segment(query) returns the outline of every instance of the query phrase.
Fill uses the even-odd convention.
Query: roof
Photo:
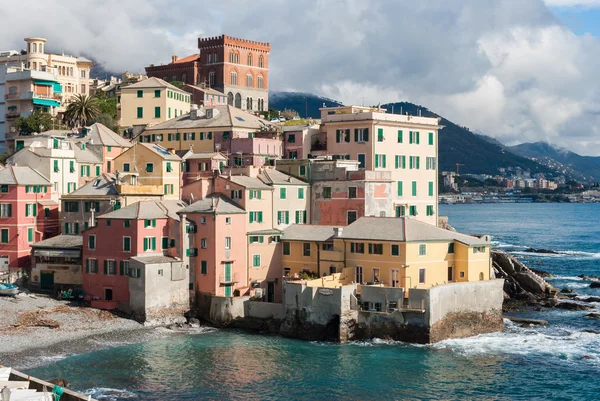
[[[103,164],[103,160],[101,156],[87,148],[83,149],[77,144],[73,143],[73,147],[75,158],[78,163]]]
[[[149,78],[138,82],[137,83],[121,87],[121,90],[140,89],[162,88],[166,88],[180,92],[187,93],[181,89],[159,78],[153,77]]]
[[[310,225],[304,225],[294,224],[283,230],[283,240],[310,241],[322,242],[331,240],[334,234],[334,228],[339,227],[339,226]]]
[[[232,129],[239,128],[258,130],[266,126],[270,126],[270,123],[261,118],[229,105],[220,105],[203,109],[212,109],[217,111],[212,118],[207,118],[206,115],[202,115],[195,119],[192,118],[190,113],[184,115],[153,126],[146,129],[145,131],[161,130],[168,129],[180,129],[209,128],[224,127]]]
[[[268,184],[283,185],[308,185],[308,183],[304,181],[282,172],[278,170],[264,168],[259,175],[259,178],[264,182]]]
[[[353,239],[372,240],[410,242],[423,241],[457,241],[470,246],[475,245],[489,245],[490,242],[479,238],[443,229],[411,218],[403,217],[399,218],[391,217],[362,217],[343,229],[341,237],[345,239]]]
[[[242,186],[249,189],[256,189],[273,190],[273,187],[267,185],[259,179],[255,177],[251,177],[243,175],[233,175],[229,177],[223,177],[226,179],[234,183]]]
[[[157,144],[151,143],[146,143],[138,142],[137,145],[145,147],[161,157],[166,160],[181,161],[181,159],[178,155],[171,153],[165,148]]]
[[[221,160],[227,160],[227,159],[222,153],[218,152],[207,152],[193,153],[192,151],[188,151],[182,156],[181,156],[183,160],[206,159],[213,159],[213,158]]]
[[[178,212],[186,206],[181,200],[163,200],[161,201],[140,201],[121,209],[98,216],[98,218],[109,219],[138,219],[143,220],[167,218],[172,218],[176,220],[179,220]]]
[[[97,178],[95,178],[72,193],[63,195],[67,197],[88,196],[114,196],[119,195],[115,185],[115,176],[111,174],[104,173]]]
[[[178,213],[183,214],[208,213],[216,212],[216,214],[246,214],[245,210],[229,198],[221,194],[213,194],[215,195],[210,195],[203,199],[199,200],[179,211]],[[213,210],[213,201],[215,205]]]
[[[31,245],[32,248],[47,248],[70,249],[78,249],[82,248],[83,240],[83,236],[79,235],[59,235],[54,237],[41,241]]]
[[[101,144],[105,146],[126,147],[128,148],[134,146],[131,142],[122,137],[102,124],[100,123],[96,123],[88,127],[88,133],[80,139],[91,144]]]
[[[28,166],[8,166],[0,171],[0,184],[5,185],[50,185],[50,181],[36,170]]]
[[[40,205],[45,206],[57,206],[58,204],[56,201],[52,200],[39,200],[37,201]]]
[[[282,231],[277,229],[262,229],[264,230],[259,230],[247,232],[247,235],[281,235],[282,233]]]
[[[162,255],[158,255],[154,256],[150,256],[132,257],[130,259],[146,264],[150,265],[151,264],[159,264],[177,262],[182,262],[182,260],[178,258],[170,256]]]
[[[175,62],[169,63],[172,64],[176,64],[189,62],[194,61],[200,61],[200,54],[192,54],[192,55],[179,59],[178,58]]]
[[[185,86],[196,90],[204,92],[204,93],[219,96],[225,96],[225,94],[212,88],[196,86],[197,85],[186,84]]]

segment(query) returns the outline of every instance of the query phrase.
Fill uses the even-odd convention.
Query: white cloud
[[[197,37],[226,33],[251,39],[271,42],[270,87],[276,90],[294,90],[317,93],[349,103],[373,104],[404,100],[423,105],[461,124],[508,142],[548,140],[586,154],[600,154],[597,137],[600,133],[600,85],[595,67],[600,63],[600,41],[591,35],[576,36],[555,17],[549,6],[599,7],[600,0],[446,0],[396,1],[372,0],[256,0],[249,2],[226,0],[218,3],[201,0],[45,0],[19,0],[2,4],[3,22],[0,26],[0,49],[22,48],[24,36],[46,36],[49,49],[92,56],[107,69],[118,73],[126,70],[137,72],[150,63],[167,63],[172,55],[185,56],[197,51]]]

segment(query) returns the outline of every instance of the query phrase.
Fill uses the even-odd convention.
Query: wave
[[[492,241],[492,246],[496,248],[502,248],[521,249],[527,249],[530,247],[526,246],[513,244],[500,242],[501,241]]]
[[[587,259],[596,259],[600,258],[600,253],[587,252],[579,251],[554,251],[557,253],[540,253],[536,252],[516,251],[510,251],[509,253],[516,255],[525,256],[533,256],[547,258],[564,258]]]
[[[100,401],[115,401],[125,399],[135,399],[139,398],[136,394],[130,391],[123,389],[116,389],[104,387],[97,387],[90,389],[83,392],[84,395],[93,396],[91,397]]]
[[[522,328],[509,321],[505,320],[506,327],[504,332],[494,333],[461,339],[448,339],[430,346],[434,349],[448,349],[466,357],[485,356],[493,355],[500,356],[507,356],[530,357],[547,356],[574,362],[584,360],[589,363],[600,367],[600,335],[563,328],[554,327],[549,329],[542,329]]]

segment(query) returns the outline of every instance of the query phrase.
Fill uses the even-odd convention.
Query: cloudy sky
[[[272,43],[270,89],[312,92],[348,103],[373,104],[404,100],[423,105],[461,124],[510,144],[528,141],[545,140],[587,155],[600,155],[600,73],[600,0],[293,0],[222,0],[218,3],[199,0],[0,0],[4,20],[0,27],[0,50],[21,49],[24,36],[43,36],[49,39],[48,48],[92,56],[108,70],[141,72],[146,64],[168,62],[172,53],[183,57],[196,51],[197,37],[228,34]]]

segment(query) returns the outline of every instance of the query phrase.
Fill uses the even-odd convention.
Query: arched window
[[[242,101],[240,93],[237,93],[235,96],[235,107],[237,108],[241,108],[242,106]]]
[[[251,74],[247,74],[247,87],[253,87],[253,78]]]
[[[259,58],[258,65],[258,67],[263,68],[264,66],[264,60],[262,54]]]
[[[164,76],[163,79],[164,81],[168,81],[168,77],[166,76]]]
[[[237,74],[234,70],[234,72],[231,72],[230,77],[230,84],[233,85],[237,85]]]
[[[28,43],[28,53],[31,53],[31,43]]]
[[[74,71],[73,67],[70,67],[70,76],[74,76]]]
[[[235,55],[235,63],[238,64],[240,63],[239,54],[239,52],[236,52]]]
[[[39,52],[42,53],[43,53],[43,44],[39,44]]]
[[[66,69],[63,65],[62,70],[62,75],[66,75]]]
[[[207,59],[207,64],[211,64],[212,62],[212,54],[208,54]]]
[[[233,51],[231,52],[230,53],[229,62],[231,63],[235,63],[235,55]]]
[[[172,76],[172,81],[177,81],[177,76]]]
[[[183,83],[187,83],[187,75],[188,74],[184,73],[183,72],[181,80]]]
[[[257,84],[258,88],[264,88],[264,82],[263,77],[259,75],[257,79]]]
[[[250,66],[252,66],[252,54],[249,54],[247,58],[247,64]]]
[[[232,93],[230,91],[227,95],[227,104],[229,105],[233,105],[234,99],[234,97]]]
[[[248,97],[246,101],[247,105],[246,109],[249,110],[253,110],[253,101],[252,97]]]
[[[35,43],[33,43],[33,52],[36,53],[37,51],[37,44]]]
[[[215,86],[216,76],[216,72],[214,71],[210,71],[209,74],[209,85],[210,87],[214,87]]]
[[[217,53],[213,53],[213,63],[217,63],[218,61]]]

